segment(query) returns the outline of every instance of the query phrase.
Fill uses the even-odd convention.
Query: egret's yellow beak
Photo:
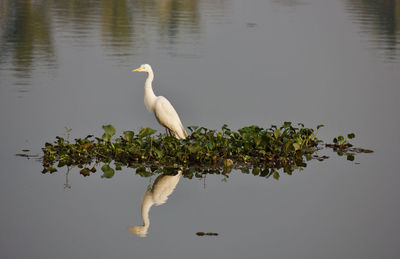
[[[141,67],[134,69],[130,72],[138,72],[142,71],[143,68]]]

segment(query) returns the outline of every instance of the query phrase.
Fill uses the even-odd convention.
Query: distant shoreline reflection
[[[231,1],[197,1],[193,0],[181,1],[135,1],[120,0],[116,1],[107,0],[97,1],[77,1],[81,4],[72,4],[67,1],[22,1],[2,0],[0,6],[0,76],[6,76],[16,79],[15,85],[30,85],[32,78],[39,73],[47,74],[56,72],[64,59],[56,49],[62,48],[74,52],[77,45],[86,51],[90,48],[97,47],[103,48],[105,56],[123,64],[125,59],[147,51],[153,51],[146,42],[157,42],[157,50],[162,49],[161,53],[174,57],[195,58],[203,56],[200,47],[204,45],[202,40],[207,32],[204,20],[216,22],[230,19],[232,6]],[[353,0],[345,0],[345,11],[350,14],[350,20],[359,27],[358,31],[365,37],[373,50],[379,54],[383,61],[397,63],[400,55],[400,0],[379,0],[375,1]],[[274,0],[272,3],[287,7],[291,7],[308,4],[302,1],[294,0]],[[260,25],[248,21],[247,26],[252,27]],[[94,37],[96,33],[100,35],[100,40]]]

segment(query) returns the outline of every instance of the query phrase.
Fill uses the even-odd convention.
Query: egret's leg
[[[151,190],[152,188],[152,180],[150,176],[149,181],[149,183],[147,187],[147,190]]]
[[[168,128],[165,127],[166,135],[169,136],[171,135],[168,133],[170,133]]]

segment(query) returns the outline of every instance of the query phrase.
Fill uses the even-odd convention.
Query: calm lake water
[[[400,116],[400,0],[175,0],[100,0],[90,1],[0,0],[0,159],[2,180],[0,184],[0,258],[399,258],[400,180],[398,157]],[[43,175],[40,161],[14,156],[27,148],[30,154],[40,154],[43,143],[53,141],[57,135],[65,136],[65,127],[71,128],[71,138],[102,134],[101,125],[114,124],[119,135],[124,131],[150,127],[163,131],[151,113],[147,112],[143,103],[144,74],[129,72],[144,63],[150,63],[155,71],[155,92],[168,98],[176,108],[185,126],[196,125],[218,129],[224,124],[236,129],[252,124],[266,127],[286,121],[301,122],[310,127],[325,124],[318,137],[329,142],[334,137],[352,132],[356,134],[354,145],[375,150],[373,154],[358,155],[353,163],[326,151],[331,158],[323,162],[312,161],[304,170],[282,175],[278,181],[235,172],[224,182],[222,176],[209,175],[203,180],[181,179],[165,204],[152,207],[150,214],[151,225],[145,238],[130,233],[129,227],[142,224],[141,202],[150,180],[138,176],[133,169],[124,168],[111,179],[102,179],[100,171],[85,179],[75,167],[68,175],[69,188],[65,188],[66,171]],[[219,236],[196,236],[198,231],[219,233]]]

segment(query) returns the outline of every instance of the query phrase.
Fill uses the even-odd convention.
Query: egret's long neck
[[[148,78],[146,79],[144,93],[144,100],[146,108],[150,111],[153,111],[154,109],[154,105],[156,97],[152,88],[152,82],[154,78],[154,75],[152,71],[149,71],[148,74]]]
[[[150,209],[154,203],[150,191],[146,191],[142,201],[142,206],[141,210],[143,222],[144,223],[143,226],[147,228],[151,225],[150,224],[149,213]]]

